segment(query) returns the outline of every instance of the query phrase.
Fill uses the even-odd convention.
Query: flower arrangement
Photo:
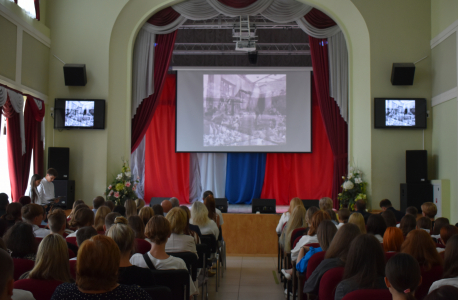
[[[136,188],[137,188],[138,180],[132,180],[132,175],[127,161],[123,160],[123,163],[121,173],[116,176],[112,183],[108,186],[104,195],[106,195],[106,200],[111,200],[117,205],[124,205],[125,201],[131,199],[137,199]]]
[[[340,207],[346,207],[350,209],[350,210],[354,210],[354,206],[356,201],[361,199],[366,200],[366,187],[367,183],[362,180],[362,172],[358,169],[350,167],[349,172],[347,177],[341,176],[344,181],[342,185],[343,191],[337,195],[340,202]]]

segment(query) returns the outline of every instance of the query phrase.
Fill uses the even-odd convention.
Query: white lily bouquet
[[[125,201],[130,199],[133,200],[137,199],[136,188],[137,188],[138,180],[133,180],[131,172],[129,165],[127,161],[123,160],[122,170],[120,174],[118,174],[111,184],[107,188],[105,193],[106,197],[106,200],[111,200],[117,205],[124,205]]]
[[[347,177],[341,176],[344,181],[342,185],[343,191],[337,195],[340,202],[340,207],[345,207],[351,209],[349,210],[354,210],[354,206],[356,201],[361,199],[366,200],[366,187],[367,183],[362,180],[362,172],[358,169],[350,167]]]

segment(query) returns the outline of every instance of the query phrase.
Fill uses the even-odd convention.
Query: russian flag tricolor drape
[[[253,198],[273,198],[277,200],[277,205],[288,205],[291,198],[296,197],[303,199],[318,199],[325,196],[331,196],[332,190],[334,157],[328,139],[317,101],[314,85],[312,83],[312,153],[238,153],[218,154],[207,153],[203,154],[175,153],[175,118],[176,96],[176,75],[167,75],[163,90],[156,110],[146,133],[145,146],[145,201],[149,202],[152,197],[177,197],[181,203],[189,203],[201,198],[202,192],[206,190],[212,190],[216,197],[226,197],[231,204],[249,204]]]

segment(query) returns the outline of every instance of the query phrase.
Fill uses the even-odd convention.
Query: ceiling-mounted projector
[[[242,51],[249,52],[256,51],[256,45],[255,41],[237,41],[236,44],[236,49],[234,49],[238,51]]]

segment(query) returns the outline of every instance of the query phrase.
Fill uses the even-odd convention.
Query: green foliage
[[[132,180],[132,175],[127,161],[123,160],[123,164],[122,166],[121,173],[117,175],[110,185],[107,188],[105,193],[106,197],[106,200],[111,200],[117,205],[124,205],[125,201],[130,199],[133,200],[137,199],[136,188],[137,188],[138,180]]]
[[[366,200],[366,191],[367,183],[362,180],[362,173],[360,170],[350,167],[349,172],[347,177],[342,176],[343,181],[342,188],[342,192],[338,194],[338,199],[340,202],[340,207],[346,207],[354,211],[354,206],[356,201],[361,199]]]

